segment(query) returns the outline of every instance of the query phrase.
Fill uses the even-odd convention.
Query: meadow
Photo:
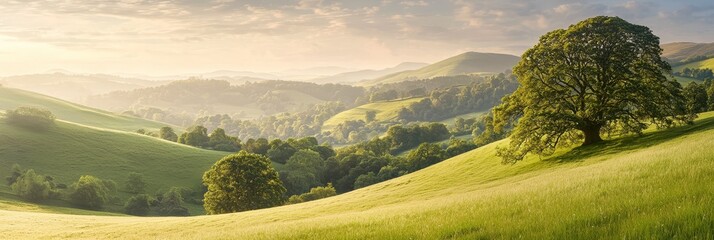
[[[505,144],[507,139],[485,146],[408,175],[330,198],[299,204],[232,214],[179,218],[158,218],[87,216],[11,211],[0,211],[0,238],[73,238],[86,239],[103,238],[126,239],[161,238],[206,239],[456,239],[516,238],[535,239],[710,239],[714,238],[714,184],[714,142],[710,139],[714,131],[714,113],[701,114],[696,124],[663,130],[650,130],[639,136],[627,136],[584,147],[562,149],[549,157],[530,156],[514,165],[502,165],[495,155],[496,147]]]
[[[404,107],[407,107],[411,104],[422,100],[424,98],[409,98],[407,99],[402,99],[385,101],[370,103],[346,110],[335,115],[323,123],[322,129],[325,130],[331,129],[343,122],[351,120],[364,120],[367,112],[372,111],[376,111],[376,121],[386,121],[395,120],[400,109]]]
[[[51,111],[57,118],[84,125],[101,128],[126,131],[135,131],[143,128],[147,130],[155,131],[168,124],[156,122],[128,116],[118,115],[109,112],[88,107],[47,96],[27,91],[17,89],[0,87],[0,110],[7,110],[14,109],[21,106],[27,106],[40,107]]]

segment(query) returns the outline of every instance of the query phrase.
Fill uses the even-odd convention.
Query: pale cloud
[[[665,41],[690,41],[713,42],[714,4],[709,1],[573,1],[549,0],[536,2],[509,0],[385,0],[339,1],[306,0],[296,1],[255,1],[221,0],[201,1],[131,0],[109,1],[55,0],[28,0],[0,2],[0,54],[14,57],[0,57],[0,75],[37,71],[60,67],[89,72],[144,72],[152,74],[169,74],[173,72],[224,69],[236,69],[266,71],[322,65],[339,65],[354,68],[380,68],[406,61],[432,62],[465,51],[493,51],[518,54],[534,44],[540,35],[557,28],[562,28],[586,18],[599,15],[620,16],[631,22],[648,26]]]

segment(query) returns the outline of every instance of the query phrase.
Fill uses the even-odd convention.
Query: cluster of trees
[[[673,75],[678,76],[687,77],[702,80],[714,80],[714,74],[711,69],[705,68],[702,69],[698,68],[690,69],[692,68],[685,68],[680,72],[674,72]]]
[[[358,103],[374,102],[407,98],[428,96],[429,93],[437,89],[450,88],[456,86],[461,86],[470,85],[476,82],[482,82],[486,78],[476,75],[460,75],[456,76],[442,76],[429,79],[405,81],[394,83],[382,84],[369,88],[366,92],[364,96],[358,99]]]
[[[282,141],[274,140],[270,142],[285,143],[293,149],[281,156],[289,156],[281,171],[276,170],[271,163],[272,158],[268,157],[266,141],[257,141],[236,154],[229,155],[215,163],[213,167],[204,174],[203,183],[207,189],[204,198],[204,208],[208,214],[217,214],[244,211],[281,205],[286,203],[291,204],[320,199],[374,184],[422,169],[451,157],[476,148],[474,144],[464,140],[453,139],[445,146],[433,143],[422,143],[405,157],[394,156],[390,153],[392,140],[376,138],[369,141],[335,150],[326,146],[315,150],[316,142],[313,137],[304,139]]]
[[[18,164],[14,164],[6,181],[13,191],[16,194],[26,201],[35,202],[44,202],[49,199],[66,200],[80,208],[95,210],[102,210],[108,203],[121,206],[122,202],[118,194],[120,189],[117,183],[109,179],[102,179],[89,175],[80,176],[78,180],[69,186],[62,183],[56,183],[53,177],[36,173],[33,169],[23,170]],[[185,197],[194,194],[193,190],[173,187],[164,193],[159,191],[154,198],[144,193],[147,185],[142,175],[137,173],[130,173],[122,190],[133,195],[123,204],[125,213],[135,215],[147,215],[152,207],[159,215],[174,216],[185,216],[189,215],[188,209],[183,206]]]
[[[235,136],[239,139],[246,140],[250,138],[277,138],[284,139],[296,137],[313,136],[320,138],[321,127],[326,120],[340,112],[346,109],[344,104],[337,102],[326,102],[326,103],[314,105],[305,111],[294,113],[284,113],[252,120],[243,120],[231,118],[229,115],[216,115],[201,117],[196,119],[193,124],[203,126],[209,129],[223,128],[228,135]]]
[[[407,107],[401,109],[398,114],[398,118],[408,122],[415,121],[436,121],[467,113],[483,111],[487,110],[500,103],[501,98],[508,94],[512,93],[519,86],[515,76],[510,74],[498,74],[500,75],[489,77],[483,81],[475,82],[466,86],[457,86],[431,91],[428,97]]]
[[[714,110],[714,80],[708,80],[700,84],[693,81],[683,88],[683,93],[685,100],[686,108],[689,112],[694,113],[698,113],[706,111],[710,111]]]
[[[54,125],[55,117],[50,111],[45,109],[34,107],[19,107],[13,110],[7,110],[5,114],[5,121],[10,124],[22,127],[33,129],[46,129]]]
[[[241,150],[241,145],[240,140],[235,137],[228,136],[222,128],[216,128],[209,136],[207,128],[200,126],[195,126],[186,130],[186,131],[176,138],[176,141],[183,144],[220,151],[234,152]],[[160,136],[164,139],[168,140],[172,140],[176,137],[171,130],[167,129],[164,131],[160,132]]]

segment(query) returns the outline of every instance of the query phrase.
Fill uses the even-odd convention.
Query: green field
[[[90,175],[113,180],[122,185],[130,172],[142,173],[148,185],[147,192],[152,194],[160,189],[167,189],[174,186],[200,189],[202,174],[216,161],[229,153],[195,148],[135,133],[93,128],[66,122],[58,121],[54,127],[46,131],[35,131],[6,124],[0,120],[0,167],[0,175],[5,176],[10,172],[10,166],[16,163],[26,169],[35,169],[38,173],[55,177],[55,182],[70,185],[82,175]],[[200,214],[200,207],[193,207],[194,214]],[[129,195],[122,193],[121,197],[126,199]],[[121,211],[110,207],[109,211]]]
[[[49,110],[59,119],[94,127],[128,131],[134,131],[142,128],[154,131],[170,124],[161,123],[128,116],[121,116],[108,112],[83,106],[47,96],[27,91],[16,89],[0,87],[0,110],[9,110],[14,109],[20,106],[32,106],[41,107]]]
[[[714,70],[714,58],[711,58],[707,59],[682,65],[676,67],[672,67],[674,72],[679,72],[683,71],[684,68],[697,69],[701,69],[706,68]]]
[[[510,239],[518,238],[533,239],[714,239],[714,160],[714,141],[710,138],[714,132],[714,114],[708,113],[692,125],[611,140],[593,146],[559,150],[554,156],[542,158],[533,155],[514,165],[502,165],[499,158],[494,156],[496,146],[506,143],[502,140],[408,175],[338,196],[306,203],[226,215],[179,218],[156,218],[85,216],[9,211],[0,211],[0,238],[95,238],[140,239],[144,238],[221,239],[485,239],[489,238]],[[36,230],[36,226],[42,226],[42,231]]]
[[[365,104],[339,113],[324,122],[322,127],[323,131],[332,129],[341,123],[351,120],[365,120],[366,112],[371,111],[376,111],[376,121],[388,121],[396,119],[398,111],[402,108],[419,101],[424,98],[408,98],[410,99],[405,99],[385,101]]]

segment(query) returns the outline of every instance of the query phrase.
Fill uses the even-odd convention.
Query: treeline
[[[369,88],[363,97],[358,102],[362,103],[383,101],[415,97],[422,97],[427,96],[432,90],[469,85],[478,82],[484,81],[486,78],[476,75],[460,75],[456,76],[445,76],[428,79],[406,81],[394,83],[382,84]]]
[[[680,72],[674,72],[673,75],[678,76],[692,78],[700,80],[714,80],[714,74],[711,69],[705,68],[701,69],[697,68],[690,69],[692,68],[685,68]]]
[[[285,140],[261,138],[255,139],[251,138],[244,142],[235,137],[228,136],[222,128],[216,128],[210,135],[204,126],[193,126],[177,137],[172,128],[166,127],[162,128],[158,136],[164,139],[202,148],[231,152],[243,151],[264,156],[276,163],[284,164],[284,170],[280,172],[280,176],[287,189],[288,196],[302,194],[315,187],[324,186],[329,183],[333,183],[338,192],[348,191],[354,188],[356,179],[360,176],[372,172],[376,175],[380,169],[396,158],[392,155],[414,148],[425,142],[436,142],[449,139],[452,135],[443,123],[430,123],[426,124],[398,125],[390,127],[385,137],[380,138],[376,137],[371,140],[337,150],[326,144],[319,144],[317,137],[289,138]],[[407,163],[400,163],[400,166],[405,166],[410,170],[415,170]],[[353,153],[350,160],[344,159],[348,152]],[[401,176],[401,174],[391,173],[390,176]],[[366,150],[374,153],[364,155]],[[364,186],[363,182],[357,186]]]
[[[313,136],[320,138],[322,124],[331,117],[342,111],[346,110],[345,104],[337,102],[326,102],[326,103],[314,105],[305,111],[294,113],[285,113],[253,120],[245,120],[235,119],[225,114],[208,116],[197,118],[192,125],[200,125],[210,129],[223,128],[228,134],[244,140],[251,138],[278,138],[285,139],[295,137]]]
[[[515,76],[510,74],[500,74],[496,76],[488,77],[484,82],[475,82],[467,86],[459,86],[442,89],[438,89],[430,92],[429,97],[401,109],[398,114],[398,118],[407,121],[436,121],[463,114],[488,110],[500,102],[501,98],[508,94],[512,93],[519,86]]]

